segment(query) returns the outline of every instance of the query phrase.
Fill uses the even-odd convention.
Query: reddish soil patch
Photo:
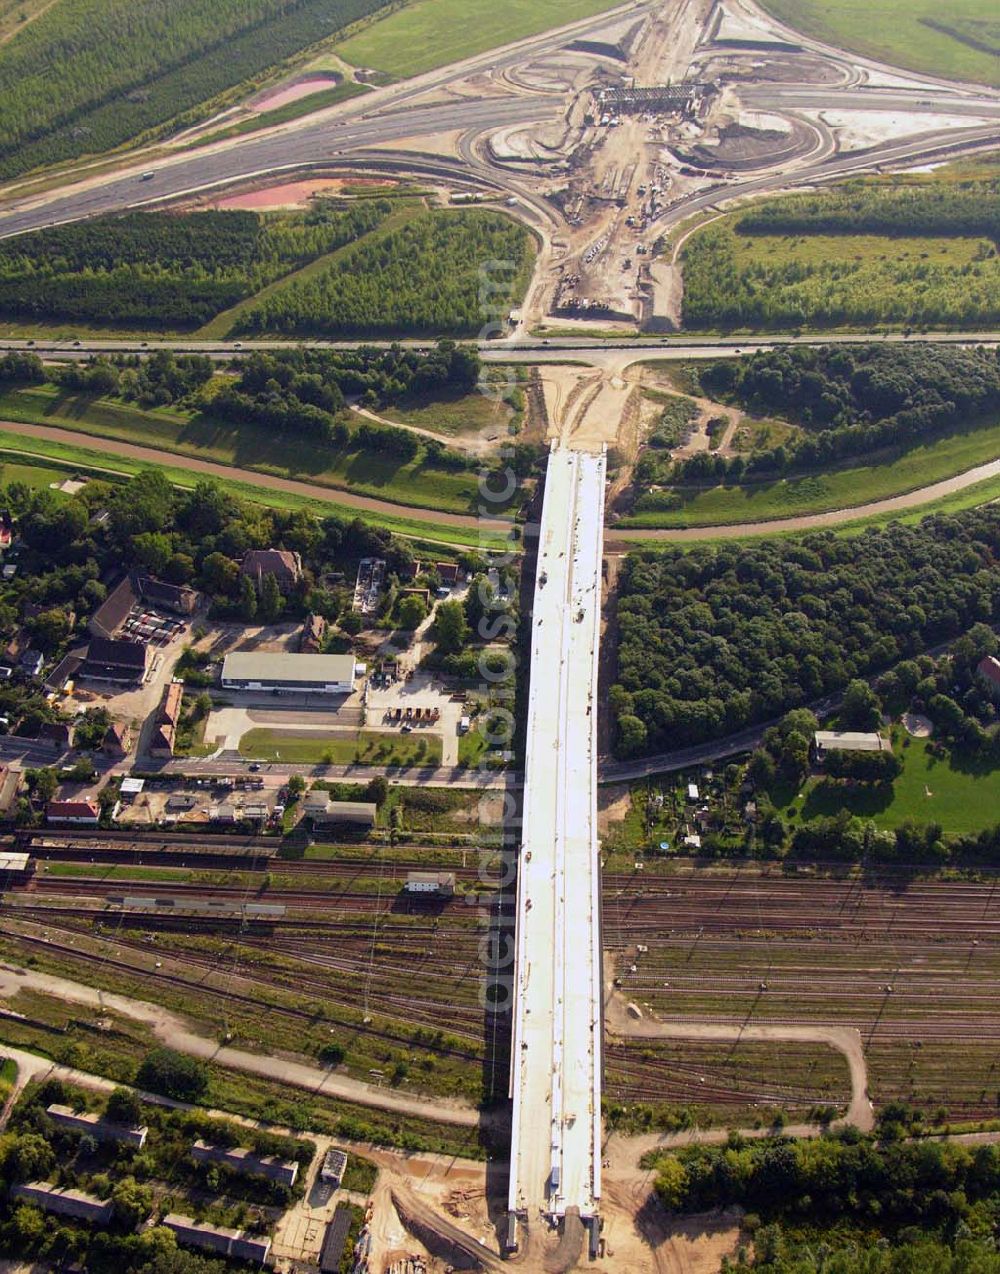
[[[362,188],[375,185],[382,186],[395,183],[383,181],[374,182],[361,179],[343,178],[317,179],[279,184],[252,191],[246,191],[206,202],[200,206],[221,210],[243,209],[258,210],[304,206],[314,195],[337,193],[350,188]]]
[[[283,85],[264,93],[253,102],[252,107],[255,111],[262,112],[279,108],[289,103],[297,101],[312,94],[335,87],[340,81],[340,77],[332,74],[324,76],[315,76]]]

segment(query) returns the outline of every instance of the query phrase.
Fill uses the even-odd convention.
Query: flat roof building
[[[813,737],[818,756],[822,757],[825,752],[834,750],[860,752],[880,752],[890,750],[890,743],[876,732],[817,731]]]
[[[79,1190],[57,1187],[49,1183],[36,1181],[15,1186],[12,1192],[14,1198],[22,1200],[47,1212],[104,1225],[111,1221],[113,1210],[111,1202],[102,1200]]]
[[[352,824],[370,827],[375,825],[377,814],[377,805],[372,802],[344,801],[331,800],[327,791],[309,792],[302,802],[303,813],[310,818],[316,826],[336,824]]]
[[[260,1156],[245,1148],[217,1146],[200,1139],[194,1142],[191,1150],[192,1158],[198,1162],[209,1162],[222,1164],[242,1173],[264,1177],[290,1187],[294,1185],[299,1171],[299,1163],[293,1160],[283,1161],[274,1156]]]
[[[347,1165],[347,1153],[331,1148],[326,1153],[320,1171],[320,1182],[331,1185],[335,1188],[340,1187]]]
[[[225,657],[222,675],[223,688],[235,690],[269,690],[290,693],[345,695],[353,692],[359,667],[353,655],[328,655],[258,651],[254,652],[234,652]]]
[[[71,1107],[59,1104],[53,1104],[47,1107],[46,1113],[57,1127],[65,1131],[91,1136],[98,1141],[125,1145],[138,1149],[143,1149],[149,1131],[145,1126],[130,1127],[112,1122],[98,1115],[86,1112],[77,1113]]]
[[[249,1236],[242,1231],[196,1222],[192,1218],[170,1213],[163,1218],[161,1224],[172,1231],[180,1243],[210,1251],[220,1255],[263,1264],[269,1255],[271,1244],[270,1238]]]
[[[319,1262],[320,1274],[334,1274],[341,1269],[345,1246],[350,1233],[353,1217],[350,1207],[342,1203],[337,1206],[333,1217],[327,1225],[320,1253]]]
[[[404,891],[412,894],[431,894],[443,897],[449,897],[454,894],[455,884],[455,872],[409,872],[404,887]]]

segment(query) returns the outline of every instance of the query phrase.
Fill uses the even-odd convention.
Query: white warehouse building
[[[353,655],[330,655],[257,651],[232,653],[226,656],[223,667],[222,684],[225,689],[310,694],[345,695],[353,692],[357,678],[365,675],[365,666],[357,664]]]

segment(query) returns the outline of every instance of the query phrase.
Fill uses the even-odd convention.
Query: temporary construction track
[[[599,876],[596,831],[596,705],[600,627],[606,456],[553,447],[548,463],[535,585],[523,805],[523,833],[518,875],[516,994],[511,1086],[513,1109],[510,1166],[508,1247],[516,1246],[516,1220],[531,1225],[576,1216],[590,1223],[592,1244],[596,1239],[600,1191],[602,986],[600,948]]]

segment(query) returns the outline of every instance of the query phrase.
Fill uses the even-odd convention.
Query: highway
[[[600,1196],[601,1040],[602,977],[596,828],[597,682],[601,606],[605,456],[560,449],[551,451],[546,479],[532,619],[531,662],[523,800],[523,827],[517,891],[517,969],[511,1092],[513,1103],[508,1211],[528,1227],[566,1217],[596,1218]]]

